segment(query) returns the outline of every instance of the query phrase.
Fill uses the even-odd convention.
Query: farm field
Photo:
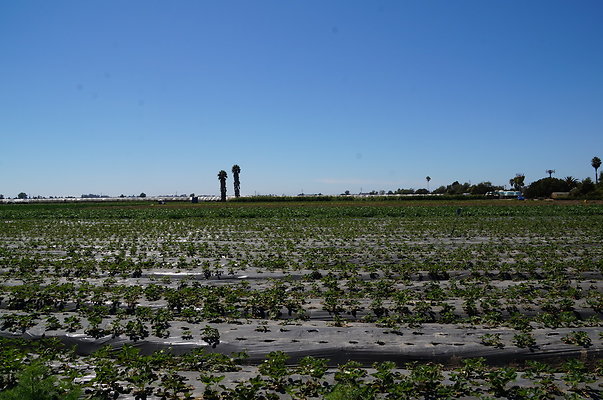
[[[230,399],[515,398],[520,399],[601,398],[603,386],[603,333],[603,204],[499,201],[432,202],[412,201],[302,203],[100,204],[36,204],[0,205],[0,390],[17,386],[20,371],[38,368],[66,385],[77,384],[85,398],[112,399]]]

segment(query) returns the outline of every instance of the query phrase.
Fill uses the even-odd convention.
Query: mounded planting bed
[[[0,389],[9,394],[34,375],[45,378],[64,395],[85,398],[201,398],[216,399],[311,398],[600,398],[603,342],[601,331],[603,304],[603,204],[500,202],[429,203],[357,201],[353,202],[242,204],[72,204],[0,205]]]

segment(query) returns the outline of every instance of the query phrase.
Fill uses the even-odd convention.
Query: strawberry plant
[[[201,332],[201,339],[203,340],[214,348],[220,343],[220,335],[218,329],[212,327],[208,325],[206,325]]]
[[[358,386],[361,384],[361,379],[365,377],[367,374],[366,370],[364,370],[359,362],[353,361],[348,361],[348,362],[339,366],[337,371],[334,376],[335,381],[339,384],[343,385]]]
[[[395,383],[398,378],[399,380],[399,374],[394,371],[396,364],[390,361],[385,361],[387,362],[375,363],[373,364],[373,368],[377,370],[372,375],[375,379],[371,386],[379,392],[387,392]]]
[[[435,364],[434,363],[420,364],[415,362],[407,364],[407,367],[410,371],[410,379],[416,392],[426,397],[432,397],[442,395],[444,387],[440,384],[443,378],[441,365]]]
[[[268,354],[266,358],[258,367],[260,373],[270,378],[273,386],[276,390],[282,393],[284,392],[284,387],[285,383],[284,378],[290,374],[286,365],[286,362],[289,357],[283,351],[275,351]]]
[[[149,336],[149,332],[144,322],[137,318],[137,319],[127,322],[124,329],[124,333],[128,336],[130,340],[136,342]]]
[[[370,387],[372,386],[362,385],[340,384],[336,384],[333,388],[331,392],[325,394],[324,399],[329,400],[368,400],[375,399],[374,390]]]
[[[485,374],[485,379],[488,384],[495,395],[504,398],[508,397],[510,387],[508,387],[509,383],[513,382],[517,377],[517,371],[513,368],[502,367],[497,369],[491,370]]]
[[[221,381],[226,377],[224,376],[217,376],[212,374],[208,374],[202,373],[198,379],[205,385],[205,387],[203,395],[203,399],[210,400],[219,400],[221,397],[218,391],[216,386],[218,386]],[[221,389],[226,389],[223,385]]]
[[[583,347],[587,348],[592,346],[592,341],[586,332],[582,331],[572,331],[560,339],[567,344],[572,344]]]
[[[68,332],[75,332],[80,329],[82,328],[81,321],[78,317],[74,315],[70,315],[64,319],[64,324],[67,331]]]
[[[572,359],[567,361],[562,365],[562,369],[564,372],[562,379],[572,390],[578,394],[585,394],[585,384],[594,382],[593,376],[587,370],[586,365],[581,361],[576,359]]]
[[[168,370],[161,374],[160,383],[161,381],[161,387],[155,390],[155,395],[166,400],[193,400],[192,391],[192,386],[186,383],[186,379],[173,370]]]
[[[477,359],[467,359],[463,360],[463,367],[454,370],[450,375],[450,379],[453,383],[452,391],[455,396],[470,396],[476,394],[476,387],[479,387],[482,379],[484,379],[486,372],[485,360],[482,357]]]
[[[488,346],[492,346],[497,348],[501,348],[505,347],[501,339],[501,335],[499,334],[485,334],[481,336],[480,335],[480,340],[483,345]]]
[[[536,347],[536,341],[533,335],[529,333],[525,332],[520,333],[516,334],[513,337],[513,343],[518,347],[523,348],[527,348],[531,349],[535,347]]]
[[[322,358],[317,358],[310,356],[306,356],[299,361],[298,366],[298,373],[303,375],[307,375],[315,379],[321,379],[327,371],[327,360]]]

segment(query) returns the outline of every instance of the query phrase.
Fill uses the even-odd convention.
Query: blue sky
[[[603,154],[603,1],[429,1],[281,1],[123,1],[0,1],[0,193],[14,198],[21,190],[31,195],[53,196],[89,193],[123,194],[219,193],[218,170],[240,164],[242,194],[336,193],[426,187],[425,176],[431,176],[430,189],[456,181],[476,183],[487,180],[503,185],[518,172],[525,173],[527,183],[546,176],[545,169],[555,169],[557,177],[573,176],[582,179],[594,173],[589,160]]]

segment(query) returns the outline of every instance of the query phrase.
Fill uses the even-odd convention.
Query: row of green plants
[[[541,218],[527,219],[458,218],[410,219],[392,218],[360,220],[354,219],[324,219],[297,221],[282,220],[242,221],[217,220],[203,221],[192,219],[181,221],[148,220],[125,223],[110,221],[99,223],[55,221],[49,224],[38,221],[16,221],[3,225],[1,253],[12,263],[19,263],[19,258],[34,258],[42,265],[46,259],[52,265],[60,268],[61,264],[98,264],[99,259],[108,267],[129,260],[141,264],[148,262],[185,269],[195,268],[201,261],[218,262],[224,257],[239,261],[242,268],[247,265],[267,269],[302,267],[305,262],[326,266],[344,264],[356,259],[359,268],[398,266],[411,271],[435,265],[448,269],[482,268],[486,269],[508,267],[509,261],[523,262],[520,268],[538,265],[536,261],[578,269],[601,254],[589,246],[601,240],[600,220],[596,218],[563,218],[550,220]],[[481,262],[474,267],[470,264],[477,260]]]
[[[167,311],[174,317],[202,320],[237,319],[307,319],[313,310],[325,310],[330,316],[372,322],[397,319],[401,322],[446,323],[472,322],[493,325],[502,325],[520,316],[529,321],[539,322],[551,327],[590,324],[596,326],[601,322],[600,316],[603,311],[603,294],[595,289],[586,289],[562,279],[552,280],[545,284],[514,283],[503,288],[477,282],[449,281],[445,284],[435,281],[415,285],[411,288],[392,279],[363,280],[350,277],[343,279],[334,275],[316,274],[308,278],[309,282],[277,280],[261,287],[254,287],[247,281],[212,286],[195,281],[188,283],[181,280],[177,288],[158,283],[143,285],[119,285],[113,278],[104,279],[103,284],[79,283],[25,283],[18,285],[0,286],[0,306],[6,310],[38,313],[75,312],[85,316],[91,309],[102,310],[103,316],[119,314],[132,315],[153,305]]]
[[[556,366],[530,360],[518,367],[495,367],[487,365],[483,359],[464,359],[457,368],[444,368],[441,364],[412,362],[399,365],[391,361],[376,362],[369,368],[353,361],[333,366],[328,359],[307,356],[294,362],[284,352],[276,351],[271,353],[255,367],[249,367],[245,353],[237,353],[230,356],[198,350],[178,356],[164,350],[144,355],[135,347],[125,345],[119,349],[103,348],[89,356],[78,356],[54,340],[30,341],[0,339],[0,399],[116,399],[123,395],[132,396],[136,399],[146,399],[155,396],[164,399],[277,399],[281,398],[304,399],[429,399],[449,399],[472,396],[479,398],[548,399],[560,398],[573,399],[600,398],[603,363],[587,363],[573,358]],[[241,379],[237,373],[243,369],[252,372],[249,378]],[[182,371],[196,372],[194,380],[186,380]]]
[[[120,203],[112,204],[105,203],[97,204],[0,204],[0,220],[36,219],[161,219],[204,218],[315,218],[370,217],[444,217],[456,215],[460,205],[463,209],[463,216],[518,216],[522,217],[539,216],[603,216],[603,207],[599,204],[580,205],[568,204],[549,204],[533,203],[528,206],[487,201],[483,204],[459,202],[457,206],[438,201],[434,205],[395,200],[390,200],[385,202],[368,202],[364,201],[354,202],[345,201],[304,203],[291,205],[286,202],[262,204],[246,204],[234,203],[222,204],[174,205],[163,207],[150,202],[137,205]]]

